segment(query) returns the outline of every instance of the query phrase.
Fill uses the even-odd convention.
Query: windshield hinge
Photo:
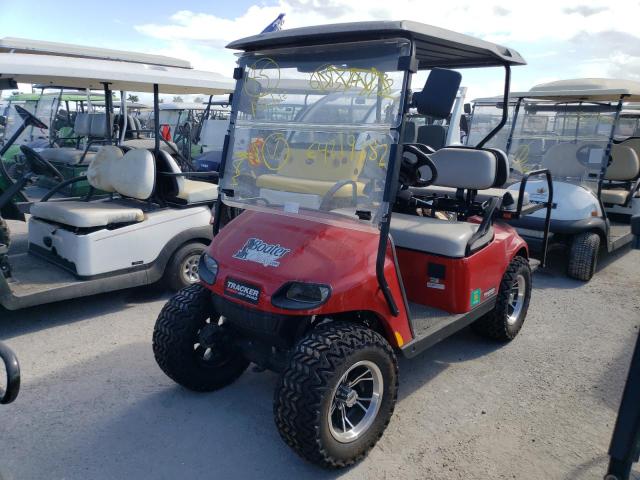
[[[242,67],[235,67],[233,73],[233,79],[235,80],[239,80],[243,78],[243,74],[244,70]]]
[[[417,73],[418,69],[418,63],[417,59],[413,56],[405,55],[407,56],[402,56],[398,58],[398,70],[402,71],[407,70],[412,73]]]

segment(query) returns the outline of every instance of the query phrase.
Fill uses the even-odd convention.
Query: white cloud
[[[354,0],[278,0],[275,5],[253,5],[236,18],[226,18],[221,15],[184,10],[178,11],[164,23],[139,25],[135,27],[138,32],[164,41],[168,45],[161,53],[187,58],[198,68],[222,72],[229,75],[235,62],[232,52],[224,49],[225,44],[235,39],[258,33],[281,12],[286,13],[285,28],[341,22],[392,19],[410,19],[465,33],[506,45],[515,46],[541,70],[547,65],[553,65],[554,71],[534,71],[532,66],[520,68],[513,77],[531,80],[540,77],[549,77],[592,72],[602,76],[618,75],[627,78],[638,78],[640,74],[640,41],[637,24],[640,17],[640,2],[632,0],[619,0],[614,3],[602,1],[540,0],[534,3],[526,2],[451,0],[444,2],[429,2],[422,0],[394,0],[391,6],[389,0],[369,0],[365,2]],[[486,84],[471,88],[473,93],[486,90]],[[552,46],[547,51],[541,50],[541,45]],[[566,62],[558,63],[565,56]]]

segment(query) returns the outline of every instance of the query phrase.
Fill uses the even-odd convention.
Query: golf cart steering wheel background
[[[21,144],[20,149],[25,158],[29,171],[37,175],[42,175],[54,177],[61,182],[64,181],[64,177],[51,163],[30,147]]]
[[[436,166],[428,155],[435,152],[431,147],[420,144],[406,144],[402,147],[404,148],[400,176],[400,181],[404,186],[425,187],[434,184],[438,176]],[[421,177],[420,168],[427,166],[430,171],[430,178],[426,180]],[[414,154],[417,159],[415,163],[405,160],[404,153]]]
[[[41,129],[48,129],[48,126],[39,119],[34,115],[22,107],[17,105],[14,106],[15,109],[26,124]]]

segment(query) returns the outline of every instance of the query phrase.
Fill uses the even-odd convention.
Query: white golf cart
[[[5,208],[15,203],[15,196],[38,175],[61,176],[48,157],[54,149],[59,162],[91,153],[86,175],[64,180],[37,202],[30,204],[28,224],[28,253],[12,251],[4,227],[0,231],[0,305],[14,309],[152,283],[164,278],[170,287],[177,289],[196,281],[199,256],[211,239],[211,209],[217,198],[217,185],[209,181],[211,174],[183,173],[172,145],[162,140],[157,128],[153,138],[128,138],[126,103],[121,110],[121,135],[116,139],[108,135],[96,151],[67,148],[45,149],[39,152],[22,145],[21,150],[28,168],[23,177],[11,181],[10,186],[0,193],[0,211],[14,213],[17,209]],[[229,91],[231,83],[212,74],[196,71],[180,59],[67,45],[38,42],[34,48],[18,48],[0,55],[0,81],[5,88],[14,88],[17,83],[45,84],[90,90],[103,88],[107,102],[103,113],[92,113],[88,118],[91,129],[95,125],[106,130],[113,124],[112,91],[119,91],[123,100],[128,92],[153,92],[155,125],[159,125],[159,91],[174,94],[196,93],[215,94]],[[91,188],[84,198],[53,199],[57,192],[69,185],[87,179]]]
[[[638,195],[640,171],[640,140],[635,129],[629,134],[622,123],[624,102],[640,100],[640,83],[610,79],[572,79],[537,85],[528,92],[512,93],[509,107],[512,111],[510,127],[506,136],[493,139],[489,146],[505,149],[511,160],[510,191],[519,191],[521,186],[519,179],[527,172],[538,168],[547,168],[552,172],[554,201],[550,229],[550,243],[569,247],[568,276],[587,282],[594,274],[601,245],[610,252],[631,242],[630,217],[640,213],[640,199]],[[530,244],[541,243],[545,217],[537,212],[530,216],[513,221],[519,232]],[[471,125],[471,141],[493,111],[504,109],[504,103],[485,101],[476,102]],[[532,202],[545,202],[549,196],[548,187],[541,181],[529,181],[524,190]],[[632,111],[627,113],[626,118],[634,118]]]

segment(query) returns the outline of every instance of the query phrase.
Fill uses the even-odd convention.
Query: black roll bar
[[[498,125],[483,139],[476,145],[476,148],[482,148],[488,141],[492,139],[501,128],[506,124],[508,117],[508,106],[510,90],[510,83],[511,73],[510,66],[507,64],[504,65],[505,71],[505,79],[503,95],[503,108],[502,117]]]
[[[548,244],[549,242],[549,235],[551,215],[551,211],[553,207],[553,186],[552,177],[549,169],[538,169],[525,173],[520,183],[516,214],[518,218],[521,215],[525,192],[526,184],[530,176],[536,176],[545,175],[548,187],[548,195],[546,204],[546,214],[545,218],[542,256],[542,260],[541,264],[543,268],[546,266]]]

